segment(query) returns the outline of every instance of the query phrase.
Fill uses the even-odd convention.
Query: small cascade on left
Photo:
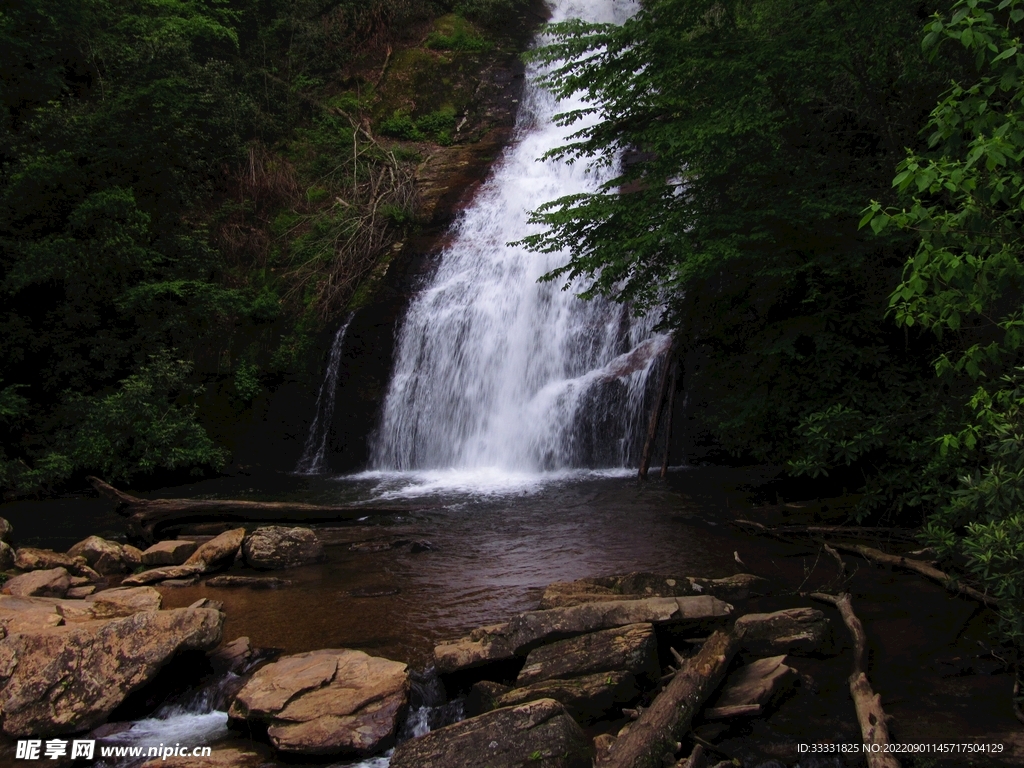
[[[354,316],[354,312],[348,315],[335,334],[330,350],[324,379],[317,396],[314,419],[307,437],[302,454],[294,470],[296,474],[307,475],[316,475],[325,473],[328,469],[326,461],[327,445],[333,418],[338,375],[345,336]]]

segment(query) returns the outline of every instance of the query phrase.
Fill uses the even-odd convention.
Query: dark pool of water
[[[671,473],[668,483],[637,484],[631,477],[590,474],[554,478],[462,476],[447,472],[414,477],[367,475],[351,478],[233,478],[165,491],[157,495],[288,498],[332,502],[379,500],[433,508],[321,529],[329,553],[325,564],[278,573],[294,583],[280,590],[161,588],[167,608],[188,605],[202,596],[225,602],[225,641],[247,634],[254,644],[291,653],[326,647],[354,647],[424,668],[436,643],[535,607],[544,586],[554,581],[640,570],[715,577],[747,571],[770,579],[765,595],[740,608],[765,611],[810,603],[797,592],[834,586],[838,568],[816,548],[745,536],[728,524],[730,519],[747,514],[744,487],[764,479],[759,473],[696,467]],[[955,740],[1002,743],[1005,751],[997,759],[953,758],[944,765],[1024,764],[1024,736],[1010,709],[1011,676],[990,666],[976,675],[963,660],[981,656],[990,640],[992,615],[916,576],[884,571],[854,557],[845,558],[854,575],[849,587],[869,638],[871,680],[892,720],[893,739],[903,743],[937,743]],[[824,739],[858,741],[856,722],[846,685],[850,652],[844,627],[833,609],[825,608],[836,626],[838,657],[790,660],[812,682],[771,716],[716,736],[722,748],[745,760],[790,759],[793,744]],[[90,532],[115,530],[119,520],[102,503],[68,500],[5,506],[22,542],[64,547]],[[252,573],[237,564],[232,572]]]

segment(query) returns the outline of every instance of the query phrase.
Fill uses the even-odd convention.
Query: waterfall
[[[562,282],[537,282],[540,277],[569,260],[567,253],[539,254],[506,244],[538,230],[528,222],[530,212],[542,204],[565,195],[593,191],[617,173],[618,168],[593,168],[540,158],[549,150],[565,143],[580,126],[561,127],[554,123],[555,114],[588,106],[581,100],[559,101],[536,84],[540,69],[528,66],[515,139],[459,222],[428,286],[413,300],[398,334],[395,361],[378,432],[372,442],[372,465],[376,470],[493,469],[525,473],[585,467],[619,467],[636,462],[647,380],[668,344],[668,337],[651,333],[656,318],[633,319],[624,306],[600,299],[585,302],[574,295],[587,286],[579,283],[566,291]],[[623,22],[637,7],[623,0],[555,0],[553,22],[578,17],[595,22]]]
[[[305,443],[303,452],[294,470],[296,474],[310,475],[323,474],[328,468],[326,462],[326,451],[333,418],[338,373],[345,336],[355,313],[350,313],[341,325],[335,335],[329,353],[325,376],[317,396],[314,419],[312,423]]]

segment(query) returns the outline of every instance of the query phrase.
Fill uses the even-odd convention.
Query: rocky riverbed
[[[666,489],[639,491],[627,481],[608,479],[490,502],[496,512],[453,507],[412,518],[339,527],[247,526],[206,534],[184,532],[142,550],[108,537],[87,536],[71,547],[19,546],[20,521],[10,533],[5,594],[0,599],[4,685],[0,692],[0,724],[8,738],[92,735],[107,745],[197,740],[214,745],[213,765],[309,764],[378,766],[390,755],[391,766],[588,765],[636,727],[675,677],[717,633],[727,635],[755,617],[782,611],[801,626],[758,644],[748,634],[670,752],[675,762],[702,745],[709,766],[730,758],[748,766],[815,765],[797,750],[798,743],[861,741],[847,685],[853,643],[837,610],[799,593],[849,589],[868,634],[870,676],[900,743],[945,741],[952,728],[965,740],[1002,743],[1004,753],[973,759],[973,764],[1020,765],[1022,748],[1008,704],[1010,677],[986,642],[987,612],[914,576],[885,571],[846,556],[847,575],[820,547],[745,537],[723,526],[738,510],[709,514]],[[818,506],[780,505],[762,513],[796,521],[829,515]],[[514,572],[505,563],[521,556],[530,570]],[[551,516],[552,501],[560,503],[561,519]]]

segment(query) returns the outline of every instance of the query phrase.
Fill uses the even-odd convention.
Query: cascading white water
[[[568,194],[593,191],[617,169],[589,170],[582,165],[539,159],[549,150],[565,143],[578,126],[560,127],[553,122],[556,113],[585,107],[585,102],[559,102],[537,86],[538,67],[528,68],[516,140],[458,223],[452,244],[444,251],[430,285],[413,300],[399,333],[396,360],[371,461],[378,470],[469,469],[494,468],[505,471],[530,472],[578,467],[615,467],[635,460],[638,425],[647,379],[669,340],[652,334],[653,317],[637,322],[623,307],[603,300],[582,301],[561,282],[538,283],[539,278],[567,261],[566,253],[536,254],[506,244],[537,230],[528,223],[529,213],[542,204]],[[637,9],[632,0],[555,0],[553,22],[575,17],[595,22],[621,23]]]
[[[335,334],[329,353],[325,377],[319,390],[315,407],[315,414],[305,443],[303,452],[294,470],[297,474],[310,475],[321,474],[327,470],[326,453],[333,417],[338,374],[344,340],[349,326],[355,314],[350,313]]]

